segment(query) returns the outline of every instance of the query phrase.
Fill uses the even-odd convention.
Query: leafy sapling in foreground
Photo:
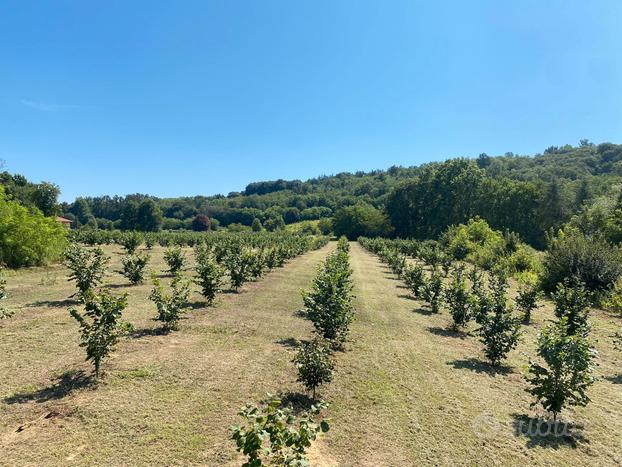
[[[334,369],[334,363],[332,357],[332,352],[329,344],[322,339],[317,338],[312,341],[303,343],[293,360],[298,370],[298,377],[297,381],[303,383],[308,390],[312,391],[312,396],[315,401],[316,398],[316,389],[321,385],[329,382],[332,380]]]
[[[145,269],[147,264],[150,259],[148,255],[143,255],[139,254],[132,254],[124,256],[121,261],[123,268],[121,272],[130,282],[131,284],[135,285],[143,282]]]
[[[594,382],[593,372],[595,367],[594,360],[597,355],[596,351],[592,348],[587,338],[580,334],[570,334],[567,320],[565,316],[559,322],[551,324],[543,329],[540,333],[538,341],[538,355],[543,360],[543,364],[531,360],[526,378],[532,386],[526,390],[537,399],[532,405],[542,404],[543,408],[552,413],[555,420],[565,406],[586,406],[590,401],[586,391]]]
[[[507,297],[506,292],[507,286],[507,282],[505,278],[498,276],[491,277],[491,293],[489,298],[490,302],[485,305],[490,307],[487,314],[482,314],[481,322],[481,326],[478,331],[480,335],[480,340],[485,345],[484,352],[493,366],[498,366],[506,357],[509,352],[517,346],[520,336],[520,319],[513,316],[512,309],[507,303]]]
[[[121,321],[122,313],[127,305],[127,295],[115,296],[106,290],[96,293],[90,289],[85,293],[84,314],[74,308],[69,310],[70,314],[80,324],[81,344],[86,349],[87,361],[92,361],[95,368],[95,376],[99,379],[101,363],[113,350],[120,336],[132,330],[132,326]]]
[[[73,244],[65,251],[64,260],[64,265],[70,270],[69,281],[74,281],[78,290],[77,294],[81,302],[84,302],[88,291],[96,288],[103,280],[106,270],[110,258],[105,255],[104,251],[100,248],[88,249],[77,244]]]
[[[172,279],[170,287],[170,292],[167,293],[164,286],[154,273],[152,277],[154,287],[148,297],[155,303],[157,310],[157,317],[154,319],[161,322],[163,331],[167,332],[178,329],[178,322],[189,308],[190,286],[189,282],[177,275]]]
[[[268,394],[266,400],[262,401],[260,406],[247,405],[238,413],[244,420],[244,425],[238,425],[231,427],[232,439],[236,442],[237,450],[247,456],[247,461],[241,465],[245,467],[257,467],[265,465],[292,466],[308,466],[309,462],[306,454],[307,450],[320,434],[329,430],[328,420],[318,420],[321,411],[329,406],[322,402],[312,406],[309,410],[297,416],[290,407],[281,408],[281,400]]]
[[[164,258],[169,268],[168,271],[172,276],[176,275],[181,272],[182,269],[185,264],[186,259],[181,247],[179,246],[175,246],[166,250],[164,254]]]

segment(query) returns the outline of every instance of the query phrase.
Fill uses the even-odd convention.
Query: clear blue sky
[[[19,172],[36,181],[49,180],[61,185],[63,201],[82,195],[145,193],[164,196],[224,193],[242,189],[248,182],[281,178],[308,178],[323,174],[407,165],[464,155],[542,152],[548,145],[576,144],[580,138],[622,143],[622,1],[514,1],[268,0],[72,1],[14,0],[0,3],[0,157],[11,172]]]

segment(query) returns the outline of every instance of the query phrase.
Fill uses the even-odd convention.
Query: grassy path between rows
[[[480,344],[475,336],[460,335],[447,331],[451,320],[447,312],[432,316],[423,303],[410,298],[407,289],[378,259],[353,242],[351,256],[355,285],[357,318],[354,324],[349,351],[340,355],[335,380],[324,393],[333,404],[331,408],[334,430],[323,442],[322,452],[339,465],[389,466],[408,465],[617,465],[622,461],[622,388],[619,378],[602,378],[592,389],[593,402],[588,408],[566,411],[564,416],[585,426],[575,431],[585,439],[574,443],[564,439],[546,441],[515,434],[515,427],[524,415],[534,416],[521,372],[528,358],[520,352],[533,352],[537,326],[529,327],[518,350],[513,352],[504,371],[496,374],[483,360]],[[606,337],[609,329],[608,316],[594,315],[595,334],[602,353],[600,371],[610,375],[621,366]],[[538,312],[537,323],[553,316],[549,307]]]

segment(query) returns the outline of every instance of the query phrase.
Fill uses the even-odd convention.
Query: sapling
[[[559,322],[550,324],[541,331],[538,340],[538,354],[544,362],[544,365],[531,360],[526,378],[532,386],[526,390],[537,399],[532,405],[540,404],[548,411],[553,413],[554,421],[566,405],[575,406],[586,406],[590,401],[586,391],[594,382],[593,372],[595,365],[594,360],[597,354],[584,335],[569,333],[570,328],[567,317],[563,317]]]
[[[148,255],[143,255],[139,254],[131,254],[124,256],[121,260],[123,268],[121,272],[130,282],[131,284],[135,285],[143,282],[145,269],[147,264],[150,259]]]
[[[217,294],[221,289],[224,272],[223,268],[217,263],[212,253],[207,250],[197,248],[196,261],[196,268],[195,266],[196,275],[194,281],[201,289],[201,293],[209,305],[213,304],[215,298]]]
[[[65,251],[64,258],[64,264],[71,272],[68,279],[70,281],[74,281],[78,290],[77,295],[83,303],[88,290],[96,288],[102,281],[110,258],[106,256],[104,252],[101,248],[89,249],[82,247],[77,244],[73,244]]]
[[[182,269],[185,263],[186,258],[180,246],[174,246],[166,250],[164,254],[164,259],[168,266],[169,267],[168,272],[173,276],[178,274]]]
[[[425,282],[424,273],[423,267],[419,264],[415,264],[412,266],[406,268],[403,275],[404,281],[411,292],[415,298],[419,298],[422,292],[422,288]]]
[[[467,288],[463,273],[464,267],[458,267],[455,272],[453,279],[445,290],[445,300],[448,308],[453,320],[452,328],[455,330],[466,326],[471,319],[474,305],[474,298]]]
[[[143,238],[141,234],[137,232],[129,232],[122,236],[120,240],[121,244],[125,250],[126,254],[134,254],[140,245],[142,244]]]
[[[348,259],[348,253],[337,251],[327,257],[313,281],[311,291],[302,291],[304,307],[303,311],[314,324],[316,332],[325,339],[329,340],[334,348],[340,348],[346,340],[349,333],[349,327],[354,315],[352,301],[353,300],[351,274]]]
[[[562,283],[558,284],[557,289],[553,296],[555,303],[555,314],[558,319],[566,318],[566,324],[568,327],[568,334],[572,335],[580,333],[587,335],[590,329],[590,325],[588,321],[591,300],[590,299],[590,294],[582,283],[578,281],[571,281],[567,280]]]
[[[481,326],[478,331],[480,335],[480,340],[485,345],[484,353],[493,366],[498,366],[503,359],[505,359],[508,353],[517,346],[520,336],[520,319],[514,317],[511,308],[507,303],[507,297],[506,293],[507,285],[505,278],[494,275],[491,279],[491,286],[490,303],[486,305],[491,307],[486,314],[481,317]]]
[[[160,321],[164,332],[168,332],[177,329],[178,323],[182,316],[189,309],[190,283],[179,275],[174,276],[170,286],[170,292],[167,293],[161,281],[153,273],[152,278],[154,287],[148,297],[156,304],[157,312],[156,321]]]
[[[316,388],[321,385],[330,382],[332,379],[334,368],[334,363],[332,357],[332,352],[328,342],[316,337],[313,341],[303,343],[293,360],[298,370],[298,377],[297,381],[303,383],[306,388],[312,392],[312,396],[315,401],[316,398]]]
[[[236,444],[236,449],[247,457],[247,462],[243,463],[243,467],[259,467],[264,465],[287,466],[308,466],[309,462],[306,455],[306,451],[319,434],[329,430],[328,420],[318,420],[320,412],[328,407],[326,403],[320,402],[312,406],[308,411],[297,416],[291,407],[282,408],[280,399],[268,394],[266,400],[262,401],[260,406],[247,405],[237,414],[244,419],[244,426],[237,425],[231,427],[232,438]]]
[[[433,313],[438,313],[442,304],[443,294],[443,289],[442,278],[437,268],[433,268],[430,277],[425,282],[423,287],[422,296],[429,304]]]
[[[539,307],[538,301],[541,295],[540,290],[537,285],[524,285],[519,290],[515,300],[515,304],[517,308],[522,314],[522,319],[525,324],[529,324],[531,321],[531,313]]]
[[[113,350],[120,336],[130,331],[132,326],[121,321],[122,313],[127,305],[127,295],[115,296],[105,289],[97,293],[90,289],[84,295],[84,311],[82,315],[75,307],[69,310],[72,317],[79,323],[81,336],[81,346],[86,348],[87,361],[92,361],[95,368],[95,376],[99,379],[101,363]]]

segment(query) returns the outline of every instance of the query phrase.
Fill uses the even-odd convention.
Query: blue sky
[[[242,189],[248,182],[281,178],[309,178],[323,174],[416,164],[450,157],[511,152],[526,154],[540,152],[550,145],[576,144],[581,138],[622,143],[622,1],[437,1],[289,0],[69,1],[15,0],[0,3],[0,155],[9,171],[60,184],[63,201],[82,195],[145,193],[164,196],[224,193]]]

